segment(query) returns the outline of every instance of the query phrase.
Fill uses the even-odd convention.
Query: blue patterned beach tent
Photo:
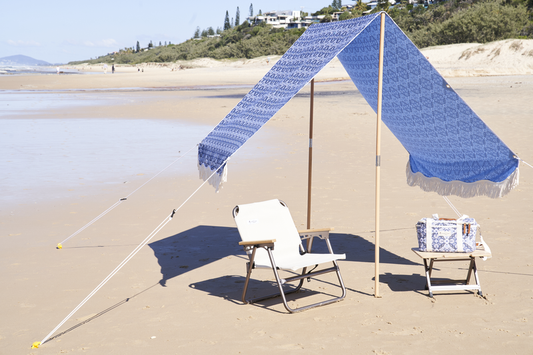
[[[383,121],[410,154],[407,164],[407,183],[412,186],[419,186],[426,191],[434,191],[442,195],[457,195],[463,197],[483,195],[495,198],[506,194],[518,184],[519,170],[519,160],[513,153],[472,110],[458,95],[387,14],[385,13],[382,97],[381,115]],[[228,159],[332,60],[337,56],[358,89],[374,111],[378,112],[378,71],[381,13],[348,20],[312,25],[293,45],[272,68],[199,145],[198,158],[200,176],[205,179],[211,177],[210,181],[217,189],[225,179]]]
[[[382,12],[350,20],[312,25],[293,45],[261,80],[213,130],[200,144],[198,150],[198,164],[201,178],[218,188],[226,179],[228,159],[254,134],[326,66],[336,55],[361,94],[377,114],[375,256],[375,296],[379,297],[380,182],[380,129],[382,120],[410,154],[406,169],[407,184],[443,195],[456,195],[462,197],[487,196],[493,198],[504,196],[519,184],[519,159],[489,128],[458,95],[386,13]],[[310,228],[310,186],[308,186],[308,228]]]

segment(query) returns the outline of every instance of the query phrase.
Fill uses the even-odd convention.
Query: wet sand
[[[382,210],[380,299],[374,298],[374,209],[375,115],[350,81],[334,81],[316,85],[312,227],[335,227],[332,242],[335,252],[348,254],[340,266],[349,293],[344,301],[290,316],[278,300],[268,300],[252,306],[240,303],[246,261],[230,211],[236,205],[279,197],[287,203],[298,227],[305,228],[309,105],[308,86],[281,110],[229,163],[229,181],[218,194],[206,185],[177,213],[172,221],[87,303],[41,348],[30,350],[31,343],[42,339],[95,288],[144,238],[201,184],[196,175],[182,175],[171,169],[148,184],[99,221],[68,241],[60,251],[55,246],[149,178],[149,174],[137,176],[128,184],[90,184],[84,189],[63,190],[62,198],[27,201],[0,208],[0,283],[5,288],[0,297],[0,354],[50,354],[73,353],[103,354],[248,353],[321,353],[402,354],[474,352],[526,354],[533,340],[533,259],[531,251],[533,169],[522,164],[520,186],[500,200],[450,198],[458,209],[481,223],[483,236],[493,250],[493,259],[478,262],[484,298],[468,292],[427,296],[421,260],[409,249],[418,245],[414,226],[419,219],[436,213],[455,218],[455,214],[440,196],[405,185],[406,151],[384,126],[382,146]],[[0,89],[44,90],[106,88],[105,94],[117,98],[88,107],[73,105],[45,108],[15,117],[42,119],[78,119],[167,120],[214,126],[234,107],[267,68],[258,65],[254,68],[209,68],[170,72],[146,72],[142,82],[124,78],[138,73],[108,75],[21,77],[2,82]],[[510,148],[531,165],[533,158],[531,149],[533,77],[529,76],[447,77],[449,83]],[[327,277],[304,284],[304,292],[291,299],[290,305],[299,306],[340,292]],[[269,271],[256,270],[253,277],[267,282],[253,282],[252,293],[268,292],[273,277]],[[439,264],[438,275],[455,278],[465,275],[467,264]],[[160,87],[162,81],[181,90],[123,92],[119,87]],[[323,80],[342,78],[342,68],[332,66],[321,73]],[[210,90],[184,89],[196,85],[209,85]],[[170,148],[168,160],[172,161],[177,154]]]

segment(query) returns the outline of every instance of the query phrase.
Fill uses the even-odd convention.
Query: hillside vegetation
[[[451,0],[437,5],[432,5],[426,10],[419,6],[414,8],[410,13],[406,8],[401,10],[395,8],[389,12],[391,16],[399,26],[419,48],[440,45],[463,43],[486,43],[499,40],[518,38],[533,38],[533,0],[488,0],[484,1],[466,0]]]
[[[384,10],[388,12],[391,17],[419,48],[431,46],[461,43],[486,43],[498,40],[514,38],[533,38],[533,0],[451,0],[424,7],[401,4],[391,8],[386,1],[373,12]],[[271,55],[281,55],[294,43],[305,30],[301,29],[286,30],[282,29],[275,29],[268,25],[262,24],[252,27],[247,21],[240,25],[222,32],[221,37],[190,39],[180,44],[155,47],[149,50],[136,52],[129,48],[91,60],[82,61],[94,64],[99,63],[134,64],[150,62],[173,62],[177,60],[189,60],[206,57],[216,59],[239,58],[252,58]],[[358,8],[340,15],[342,20],[362,16],[362,10]],[[329,6],[322,9],[321,13],[328,13],[333,8]],[[69,64],[78,64],[82,62],[73,62]],[[332,18],[326,16],[325,21]]]

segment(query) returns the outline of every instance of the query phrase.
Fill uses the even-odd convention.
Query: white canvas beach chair
[[[247,265],[247,274],[242,297],[244,303],[252,303],[281,295],[285,308],[291,313],[297,312],[335,302],[341,301],[346,295],[346,289],[343,282],[337,260],[345,258],[345,254],[334,254],[329,240],[329,229],[303,231],[299,233],[293,221],[288,208],[284,202],[276,199],[267,201],[236,206],[233,210],[233,216],[242,240],[239,244],[243,246],[250,259]],[[304,280],[335,271],[342,290],[342,295],[325,301],[298,308],[292,309],[287,303],[286,294],[297,292],[302,287]],[[279,289],[279,293],[253,299],[245,299],[251,274],[254,268],[272,268]],[[314,237],[318,237],[327,243],[329,253],[309,253],[305,251],[300,238],[301,233],[304,239],[309,239],[308,244],[310,246]],[[296,271],[302,269],[301,274],[285,278],[280,277],[278,270]],[[294,289],[284,292],[283,284],[293,281],[299,281],[299,285]],[[332,267],[316,271],[312,271],[317,266],[324,263],[332,263]],[[310,267],[314,268],[310,271],[306,271]]]

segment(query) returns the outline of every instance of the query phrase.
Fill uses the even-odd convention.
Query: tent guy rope
[[[110,212],[119,205],[135,193],[153,180],[158,176],[185,156],[194,149],[197,145],[192,147],[181,156],[168,165],[137,188],[125,197],[122,198],[116,202],[111,206],[99,215],[82,227],[61,242],[57,244],[57,249],[63,249],[63,244],[96,222]]]
[[[533,168],[533,166],[530,164],[521,159],[520,160],[521,162],[525,164],[531,168]]]
[[[459,217],[463,216],[462,215],[459,211],[448,198],[447,196],[442,196],[443,198],[448,204],[457,215]]]
[[[199,186],[180,206],[173,210],[171,214],[166,217],[133,251],[87,296],[84,300],[61,321],[56,327],[39,342],[37,341],[32,344],[32,348],[37,348],[44,343],[69,319],[95,294],[128,262],[156,235],[170,222],[176,213],[207,183],[209,179],[205,179]],[[217,169],[212,171],[211,177],[217,173],[227,162],[231,158],[227,158]]]

